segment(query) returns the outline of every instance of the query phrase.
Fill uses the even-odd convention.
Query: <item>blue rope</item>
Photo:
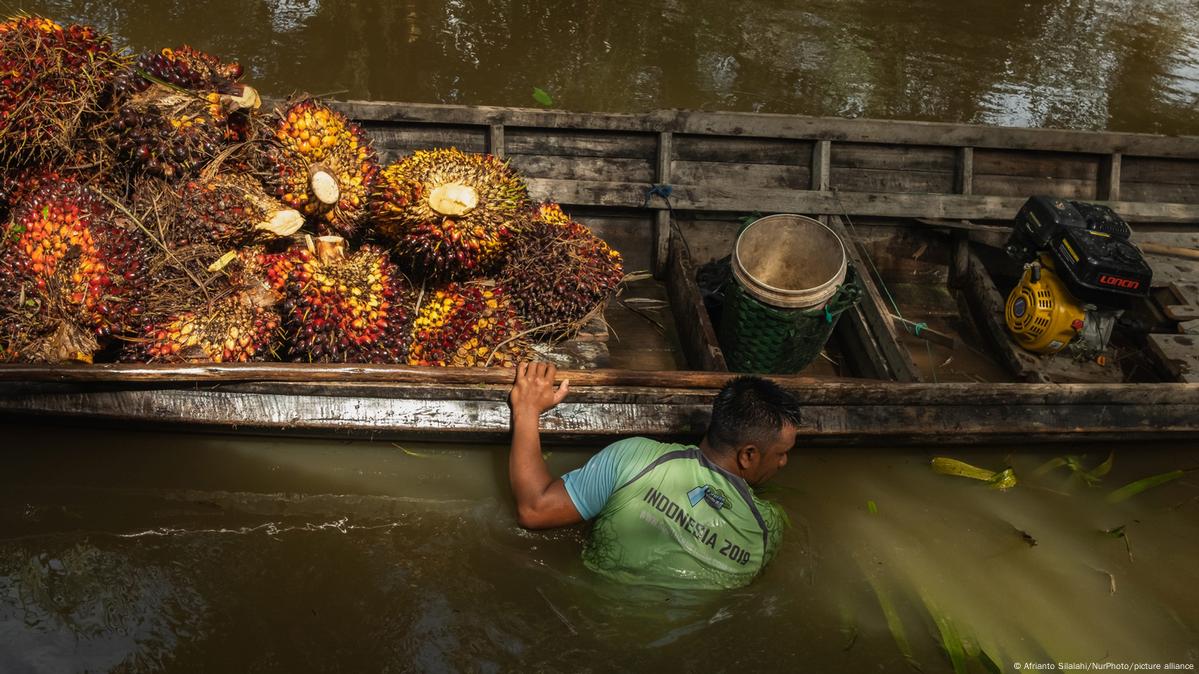
[[[670,199],[673,189],[671,185],[665,184],[652,184],[646,193],[643,207],[648,206],[651,198],[655,196],[661,197],[667,204],[670,208]]]

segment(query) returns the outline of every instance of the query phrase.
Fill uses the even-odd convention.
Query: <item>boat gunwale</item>
[[[718,112],[676,109],[661,109],[638,113],[578,112],[530,108],[359,100],[329,101],[332,106],[357,121],[477,126],[504,126],[586,131],[616,131],[694,135],[738,136],[752,138],[848,142],[890,145],[914,145],[1012,150],[1031,150],[1106,155],[1116,153],[1135,156],[1187,159],[1199,159],[1199,136],[1044,128],[991,126],[975,124],[865,118],[819,117],[778,113]]]
[[[343,395],[336,390],[338,386],[373,385],[380,397],[417,388],[440,390],[452,397],[456,390],[491,391],[485,398],[502,399],[512,384],[512,368],[448,368],[377,365],[350,365],[279,363],[168,365],[113,364],[66,366],[42,366],[19,364],[0,364],[0,392],[22,384],[60,384],[86,389],[93,385],[169,388],[190,385],[226,385],[249,384],[278,386],[281,396],[292,386],[327,389],[326,394],[352,398],[366,391]],[[1099,402],[1112,405],[1139,406],[1150,404],[1199,405],[1199,384],[1176,382],[1095,384],[1091,383],[957,382],[904,382],[842,378],[823,378],[806,375],[763,375],[797,394],[804,404],[973,405],[988,402],[1018,405]],[[559,371],[559,379],[569,379],[573,390],[601,389],[604,395],[639,393],[667,398],[674,394],[693,392],[709,396],[740,373],[685,371],[658,372],[604,369]]]

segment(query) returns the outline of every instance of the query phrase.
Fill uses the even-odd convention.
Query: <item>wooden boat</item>
[[[805,443],[970,443],[1199,438],[1199,259],[1178,250],[1199,248],[1199,138],[753,114],[664,111],[638,115],[349,101],[337,106],[367,128],[386,162],[418,148],[449,146],[501,155],[527,177],[534,197],[557,200],[624,253],[627,269],[651,269],[655,277],[630,284],[605,315],[608,324],[556,349],[553,355],[568,365],[573,394],[542,422],[552,441],[598,440],[633,434],[694,437],[704,430],[713,393],[730,376],[695,279],[697,265],[728,254],[743,216],[787,211],[820,217],[841,234],[864,287],[864,300],[842,318],[823,357],[799,375],[776,378],[801,397]],[[53,367],[17,365],[0,366],[0,415],[12,422],[60,420],[76,423],[390,439],[497,440],[507,433],[509,371],[273,363],[238,365]],[[1149,331],[1127,337],[1122,352],[1129,360],[1108,367],[1024,353],[1008,336],[1000,317],[1012,270],[998,248],[1019,208],[1032,193],[1106,202],[1133,224],[1135,240],[1147,253],[1154,272],[1153,302],[1145,302]]]

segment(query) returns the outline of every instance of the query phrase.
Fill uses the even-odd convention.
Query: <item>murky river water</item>
[[[993,656],[1006,672],[1014,662],[1199,662],[1199,484],[1187,477],[1114,505],[1102,496],[1119,484],[1194,463],[1193,451],[1118,447],[1112,472],[1094,489],[1074,483],[1065,471],[1034,479],[1033,469],[1052,454],[943,451],[989,468],[1012,464],[1023,482],[1007,493],[930,471],[927,453],[861,450],[799,454],[777,479],[771,496],[785,506],[793,523],[778,558],[757,582],[738,592],[693,594],[612,587],[589,573],[578,559],[584,528],[530,534],[514,525],[502,447],[431,448],[426,446],[78,431],[6,428],[0,479],[0,671],[592,671],[635,670],[728,671],[911,671],[908,659],[930,673],[950,670],[936,619]],[[553,451],[551,467],[560,472],[583,462],[587,453]],[[1088,466],[1103,461],[1108,447],[1079,447]],[[1123,525],[1126,539],[1102,534]]]
[[[263,90],[279,96],[295,90],[381,100],[534,106],[533,86],[549,92],[556,106],[574,110],[627,111],[671,107],[974,122],[994,124],[1199,134],[1199,17],[1193,0],[818,0],[801,3],[772,0],[523,1],[519,0],[211,0],[204,2],[177,0],[0,0],[0,6],[93,22],[140,50],[184,43],[240,59]]]

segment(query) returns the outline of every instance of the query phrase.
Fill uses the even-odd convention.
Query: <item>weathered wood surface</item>
[[[515,374],[511,368],[445,368],[363,364],[241,363],[180,365],[168,364],[112,364],[57,366],[18,364],[0,364],[0,382],[101,382],[105,383],[220,382],[402,382],[406,384],[473,385],[490,384],[509,384]],[[584,386],[632,386],[709,389],[719,389],[732,375],[728,373],[691,371],[655,372],[627,370],[560,370],[560,378],[569,378],[573,384]],[[814,381],[813,376],[779,375],[770,377],[783,385],[795,385]]]
[[[898,330],[891,318],[892,309],[882,295],[872,276],[872,265],[868,264],[853,236],[840,217],[831,217],[827,224],[844,242],[849,262],[856,271],[858,282],[864,290],[860,305],[861,315],[872,334],[872,340],[880,349],[892,378],[902,382],[921,381],[921,375],[909,352],[900,342]]]
[[[446,124],[584,129],[653,133],[667,131],[671,133],[851,142],[1053,151],[1105,155],[1118,152],[1124,155],[1185,158],[1199,158],[1199,137],[1175,137],[1144,134],[991,127],[974,125],[900,121],[808,117],[789,115],[666,110],[643,114],[578,113],[556,110],[361,101],[348,101],[333,104],[354,119],[382,122],[416,122]]]
[[[967,250],[965,274],[961,281],[967,304],[975,321],[1002,365],[1021,381],[1044,383],[1049,381],[1049,376],[1037,366],[1036,356],[1016,346],[1010,338],[1003,320],[1006,300],[999,292],[980,258],[972,251]]]
[[[1147,337],[1151,352],[1155,355],[1176,381],[1191,383],[1199,383],[1199,336],[1187,334],[1152,334]]]
[[[508,432],[507,386],[444,387],[392,384],[344,384],[226,385],[160,389],[103,389],[90,384],[0,384],[0,419],[27,423],[36,419],[118,424],[126,422],[183,429],[307,435],[337,435],[382,439],[503,440]],[[985,386],[960,385],[810,383],[789,387],[802,400],[801,437],[804,445],[920,443],[983,444],[1016,440],[1045,442],[1105,439],[1199,438],[1199,384],[1079,386],[998,384]],[[542,425],[547,441],[574,441],[640,435],[697,439],[707,424],[713,390],[611,388],[577,389],[565,403],[543,417]]]
[[[1026,201],[1026,196],[991,196],[979,194],[976,180],[975,193],[971,195],[908,193],[845,192],[834,189],[827,192],[743,187],[735,184],[702,185],[674,185],[671,202],[674,209],[750,213],[788,212],[808,214],[918,218],[1011,220]],[[539,199],[551,199],[566,204],[634,208],[666,208],[645,200],[651,186],[643,183],[580,181],[529,178],[530,194]],[[1190,225],[1199,221],[1199,204],[1144,202],[1095,202],[1108,205],[1132,222]],[[1039,193],[1037,187],[1030,185],[1023,195]]]
[[[728,372],[728,367],[710,318],[696,283],[696,270],[691,261],[689,252],[681,239],[677,236],[671,238],[667,271],[667,282],[671,306],[684,354],[690,367],[698,370]]]
[[[1011,218],[1029,194],[1046,194],[1106,202],[1131,221],[1189,224],[1199,220],[1199,138],[907,122],[728,113],[661,111],[639,115],[573,113],[560,111],[353,101],[336,105],[366,126],[387,160],[421,146],[456,145],[479,152],[501,138],[505,157],[528,176],[535,196],[574,205],[641,208],[650,182],[675,186],[674,209],[737,212],[793,212],[861,216],[1002,219]],[[665,203],[650,203],[649,208],[664,209]]]

